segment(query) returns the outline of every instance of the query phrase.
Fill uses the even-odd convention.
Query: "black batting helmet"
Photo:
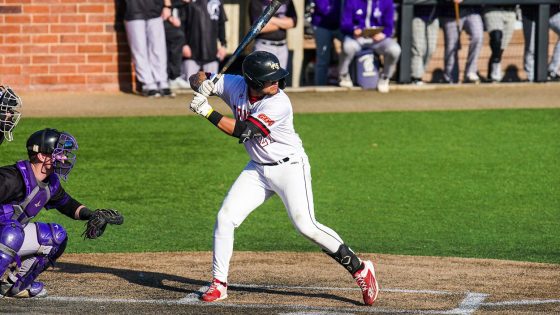
[[[273,82],[278,81],[281,89],[285,88],[285,78],[288,76],[289,72],[281,67],[278,59],[274,54],[264,51],[255,51],[248,55],[243,62],[242,67],[244,77],[247,84],[251,87],[257,90],[261,90],[264,86],[264,82]]]

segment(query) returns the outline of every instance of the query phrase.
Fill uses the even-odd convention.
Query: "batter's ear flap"
[[[281,78],[283,79],[279,80],[278,84],[279,88],[283,90],[283,88],[284,90],[286,86],[286,82],[285,78]]]
[[[256,90],[261,90],[264,86],[263,84],[254,78],[249,74],[248,73],[244,73],[244,77],[247,84],[252,88]]]

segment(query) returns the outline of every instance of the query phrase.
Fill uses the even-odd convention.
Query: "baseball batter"
[[[114,210],[90,210],[67,194],[61,185],[59,177],[65,180],[72,169],[76,159],[75,152],[78,148],[77,142],[70,134],[52,129],[45,129],[33,133],[27,141],[28,160],[18,161],[15,165],[0,167],[0,297],[15,297],[19,298],[44,297],[47,293],[42,282],[35,281],[38,276],[58,259],[64,251],[68,240],[66,231],[61,225],[54,223],[30,222],[44,207],[48,209],[55,208],[67,216],[76,220],[88,220],[85,237],[94,238],[101,235],[107,223],[122,224],[122,216]]]
[[[202,301],[211,302],[227,298],[227,280],[230,261],[233,251],[234,231],[250,213],[274,194],[278,194],[285,206],[292,223],[301,234],[318,245],[353,275],[362,291],[365,304],[372,305],[378,295],[378,286],[372,261],[363,261],[347,246],[336,232],[316,221],[314,214],[314,208],[309,161],[293,123],[293,111],[290,100],[283,90],[288,72],[280,66],[278,59],[275,55],[262,51],[256,51],[247,56],[242,64],[243,76],[226,75],[214,85],[210,79],[210,75],[200,72],[190,77],[191,85],[198,90],[189,106],[193,111],[207,119],[225,133],[239,139],[249,155],[250,160],[230,189],[218,213],[214,229],[213,268],[213,279],[209,288],[201,297]],[[226,117],[214,110],[209,104],[207,98],[211,93],[221,97],[231,108],[234,118]]]
[[[21,100],[13,90],[8,86],[0,85],[0,145],[5,139],[12,142],[13,136],[12,132],[17,125],[19,121],[20,117],[20,111],[22,104]]]

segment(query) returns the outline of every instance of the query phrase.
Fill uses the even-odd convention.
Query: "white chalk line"
[[[490,295],[482,293],[470,292],[463,293],[446,291],[430,290],[392,289],[381,289],[380,292],[388,292],[412,294],[455,295],[465,294],[465,298],[460,303],[458,307],[450,310],[424,310],[402,309],[390,309],[374,307],[329,307],[302,305],[245,304],[237,304],[220,301],[221,302],[208,303],[199,301],[199,296],[208,289],[208,286],[200,287],[197,292],[191,293],[180,299],[175,300],[147,299],[119,299],[88,297],[46,297],[45,300],[68,302],[125,303],[138,303],[162,305],[182,305],[215,306],[237,308],[272,309],[298,310],[299,312],[288,314],[322,314],[316,312],[337,312],[360,313],[396,313],[465,315],[472,314],[481,307],[493,307],[516,306],[550,304],[560,303],[560,300],[555,299],[539,300],[525,300],[494,302],[483,302]],[[240,284],[231,284],[230,289],[241,288],[292,290],[340,291],[359,291],[359,288],[323,287],[290,286],[274,285]]]

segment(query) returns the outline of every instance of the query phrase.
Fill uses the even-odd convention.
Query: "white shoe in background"
[[[501,63],[492,63],[491,66],[491,70],[490,77],[492,81],[501,82],[503,77],[501,67]]]
[[[388,93],[390,89],[389,86],[389,78],[382,76],[379,80],[377,86],[377,90],[381,93]]]
[[[185,80],[181,77],[180,76],[173,80],[170,80],[169,83],[171,89],[190,89],[190,84]]]
[[[349,74],[345,74],[340,76],[339,86],[342,87],[350,88],[353,87],[353,83],[351,78]]]

